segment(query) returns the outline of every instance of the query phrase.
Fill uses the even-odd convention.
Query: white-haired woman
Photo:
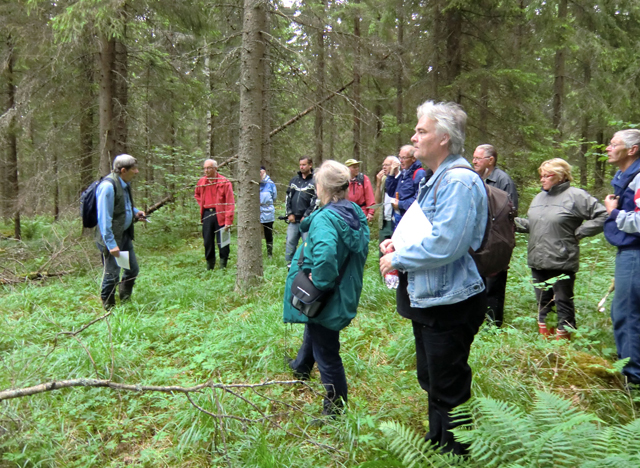
[[[562,159],[556,158],[544,161],[538,169],[543,190],[533,199],[528,211],[528,218],[516,218],[517,231],[530,233],[528,245],[528,265],[531,269],[538,306],[538,316],[539,332],[546,338],[554,331],[546,326],[546,317],[555,304],[558,318],[557,323],[557,339],[570,337],[567,328],[576,329],[576,324],[573,294],[575,275],[579,268],[579,241],[583,238],[595,235],[603,231],[603,227],[607,214],[605,207],[584,190],[571,186],[572,177],[570,165]]]
[[[327,391],[322,412],[325,416],[340,414],[347,401],[347,382],[340,354],[339,332],[349,324],[356,314],[363,283],[363,270],[367,255],[370,235],[367,220],[359,206],[347,199],[350,176],[349,169],[342,164],[328,159],[315,174],[317,193],[322,207],[303,220],[300,227],[302,232],[308,232],[308,236],[294,256],[285,286],[283,319],[285,323],[306,323],[303,341],[296,358],[290,361],[289,365],[297,378],[308,379],[315,363],[317,362],[321,380]],[[292,306],[291,299],[291,285],[300,268],[307,274],[317,289],[330,292],[331,296],[318,316],[310,319]],[[304,250],[302,266],[297,265],[303,246]]]

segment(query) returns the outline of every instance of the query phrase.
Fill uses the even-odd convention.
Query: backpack
[[[481,245],[478,250],[469,249],[470,254],[474,260],[481,276],[485,278],[507,270],[515,244],[515,210],[507,192],[492,186],[489,186],[482,181],[487,193],[488,216],[485,233]],[[444,173],[435,185],[434,204],[437,200],[437,190]],[[472,168],[465,166],[453,166],[444,172],[456,168],[464,168],[476,173]]]
[[[80,214],[82,221],[83,228],[95,228],[98,222],[96,190],[102,181],[107,180],[115,187],[115,183],[112,179],[105,177],[91,183],[82,193],[80,197]]]

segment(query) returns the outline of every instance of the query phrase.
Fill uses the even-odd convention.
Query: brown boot
[[[538,323],[539,327],[539,332],[541,336],[545,339],[548,339],[550,332],[545,323],[539,323],[541,322]]]
[[[569,332],[565,330],[562,330],[558,329],[556,335],[556,340],[560,341],[561,340],[571,340],[571,336]]]

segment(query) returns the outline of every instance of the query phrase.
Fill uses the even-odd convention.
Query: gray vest
[[[112,222],[112,230],[118,247],[121,248],[123,236],[125,232],[126,209],[125,196],[125,189],[123,189],[119,176],[113,172],[106,177],[114,180],[114,206]],[[99,228],[96,228],[96,241],[101,245],[105,245],[101,234]],[[133,241],[134,237],[134,223],[132,219],[132,223],[126,231],[129,236]],[[129,185],[127,185],[126,191],[127,190],[131,202],[132,210],[134,205]]]

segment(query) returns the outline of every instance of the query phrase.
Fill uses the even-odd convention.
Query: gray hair
[[[404,150],[408,151],[408,153],[410,157],[414,157],[416,149],[415,148],[413,145],[404,145],[399,149],[399,153],[403,151]]]
[[[113,171],[119,174],[122,168],[129,170],[130,169],[138,164],[136,158],[130,155],[126,154],[121,154],[114,159],[113,164]]]
[[[427,101],[418,107],[417,112],[418,119],[425,117],[436,122],[436,133],[439,135],[449,135],[449,152],[452,154],[462,154],[464,151],[465,131],[467,115],[459,104],[452,102],[445,102],[435,103],[432,101]]]
[[[613,135],[620,138],[624,143],[626,148],[628,149],[635,145],[638,145],[640,150],[640,130],[636,129],[626,129],[617,132]]]
[[[324,205],[330,202],[336,202],[346,198],[348,193],[349,182],[351,178],[351,175],[348,167],[334,160],[326,160],[315,173],[314,176],[319,192],[320,201]]]
[[[213,164],[214,168],[218,168],[218,164],[216,160],[212,159],[206,159],[203,164],[203,165],[209,162],[211,162]]]
[[[496,163],[498,159],[498,155],[496,150],[493,145],[487,144],[481,144],[475,149],[478,150],[483,150],[486,157],[493,157]]]
[[[390,159],[396,164],[400,164],[400,161],[398,157],[394,155],[390,155],[385,158],[385,160]]]

